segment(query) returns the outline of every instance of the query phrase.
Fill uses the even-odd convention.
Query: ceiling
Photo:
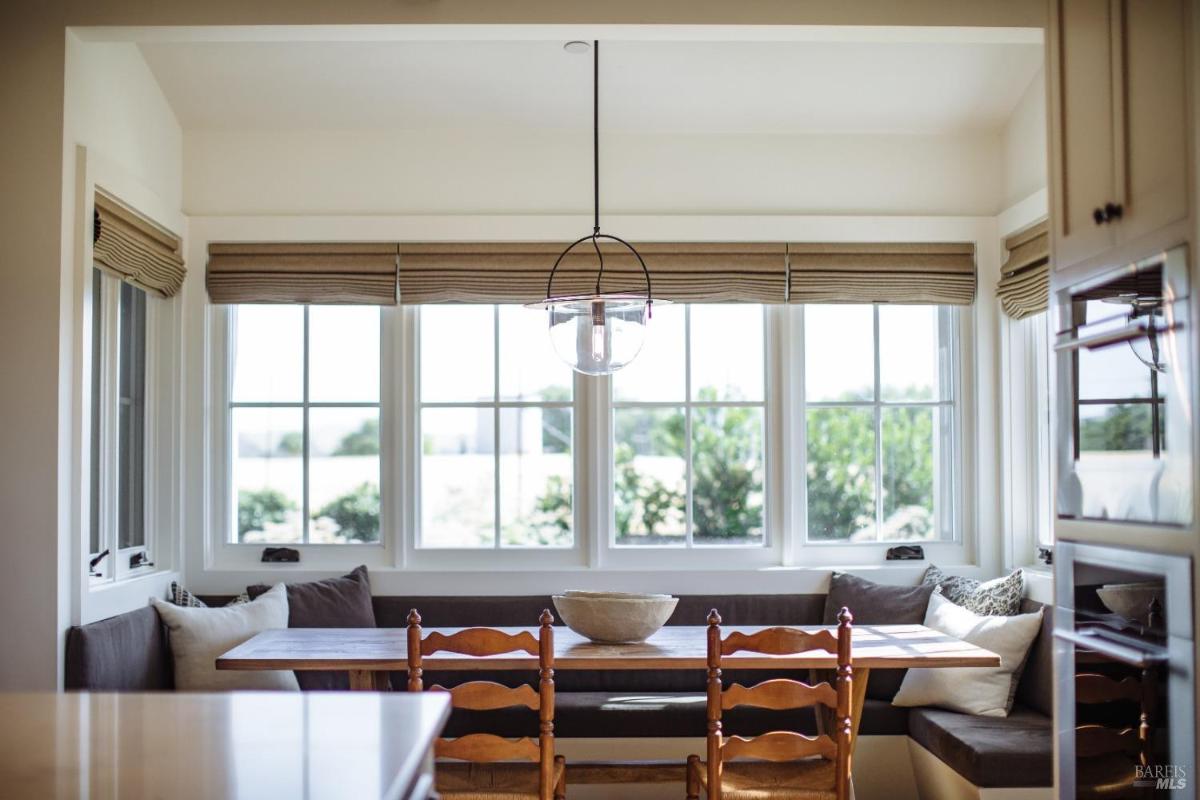
[[[1029,42],[881,41],[605,41],[601,47],[601,125],[608,129],[662,132],[793,134],[800,133],[938,133],[993,130],[1003,125],[1042,65],[1043,45]],[[592,55],[568,55],[559,41],[397,41],[209,42],[143,42],[140,48],[184,129],[514,129],[585,128],[590,125]]]

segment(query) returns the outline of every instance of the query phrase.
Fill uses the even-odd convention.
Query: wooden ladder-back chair
[[[539,677],[537,689],[527,683],[513,688],[491,681],[471,681],[449,688],[434,685],[428,690],[449,692],[452,708],[482,711],[524,707],[538,713],[539,737],[510,739],[488,733],[473,733],[457,738],[440,738],[434,743],[435,758],[492,765],[485,769],[455,769],[455,765],[439,765],[436,774],[439,795],[448,800],[560,800],[565,797],[565,759],[554,752],[554,619],[549,610],[542,611],[538,637],[527,631],[512,634],[492,628],[470,628],[448,635],[434,631],[422,637],[421,617],[415,608],[409,612],[407,635],[408,691],[423,691],[423,657],[442,651],[481,658],[519,651],[538,657]]]
[[[721,639],[721,618],[715,609],[709,612],[707,638],[707,762],[695,754],[687,758],[687,798],[697,800],[702,786],[709,800],[848,800],[850,796],[853,722],[852,697],[851,613],[844,607],[838,615],[837,636],[827,630],[809,632],[787,627],[772,627],[753,634],[734,632]],[[837,656],[836,689],[827,682],[811,685],[788,679],[770,679],[749,687],[736,684],[722,690],[721,657],[741,651],[780,655],[822,650]],[[721,713],[738,706],[751,706],[776,710],[823,706],[833,714],[833,734],[822,724],[820,734],[812,738],[793,731],[774,731],[755,737],[723,736]],[[741,763],[734,759],[757,759]]]

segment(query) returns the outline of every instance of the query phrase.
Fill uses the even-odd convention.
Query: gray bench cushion
[[[147,606],[121,615],[86,625],[71,628],[67,636],[65,660],[65,688],[95,691],[147,691],[173,689],[173,671],[168,639],[158,614],[152,607]]]
[[[704,693],[560,692],[556,694],[555,734],[563,738],[704,737],[706,729],[706,706]],[[457,736],[480,731],[511,737],[537,736],[537,714],[527,709],[474,712],[458,709],[453,712],[444,736]],[[723,713],[723,728],[726,734],[754,736],[780,729],[794,730],[809,735],[816,733],[813,712],[807,709],[780,711],[741,707]],[[868,699],[864,706],[860,729],[861,735],[906,735],[909,710],[893,707],[890,703]]]
[[[981,717],[930,708],[916,708],[911,710],[908,722],[909,736],[973,784],[982,788],[1043,787],[1053,785],[1053,734],[1051,717],[1034,710],[1017,706],[1007,718]]]

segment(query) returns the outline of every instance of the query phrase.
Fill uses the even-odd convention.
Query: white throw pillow
[[[263,671],[217,670],[214,663],[220,655],[267,629],[288,627],[289,612],[285,585],[280,583],[252,602],[217,608],[200,608],[182,607],[154,598],[152,602],[169,631],[170,643],[174,661],[175,689],[185,691],[274,690],[300,690],[293,671]]]
[[[893,701],[894,706],[934,706],[981,716],[1006,717],[1011,707],[1016,683],[1030,648],[1041,628],[1042,611],[1011,616],[981,616],[935,593],[930,599],[924,623],[927,627],[996,653],[1001,659],[1000,667],[944,668],[914,668],[908,670]]]

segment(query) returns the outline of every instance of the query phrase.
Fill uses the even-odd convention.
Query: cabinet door
[[[1118,163],[1118,201],[1124,205],[1123,217],[1116,227],[1119,240],[1129,241],[1187,216],[1187,111],[1185,37],[1187,32],[1187,19],[1184,0],[1125,0],[1123,24],[1123,79],[1118,102],[1124,105],[1126,150],[1124,164]]]
[[[1113,73],[1110,55],[1115,31],[1113,15],[1120,9],[1108,0],[1056,0],[1052,7],[1050,42],[1051,159],[1055,201],[1051,214],[1054,226],[1054,268],[1064,269],[1107,250],[1114,243],[1113,225],[1095,223],[1092,212],[1114,199],[1115,130],[1113,100]]]

